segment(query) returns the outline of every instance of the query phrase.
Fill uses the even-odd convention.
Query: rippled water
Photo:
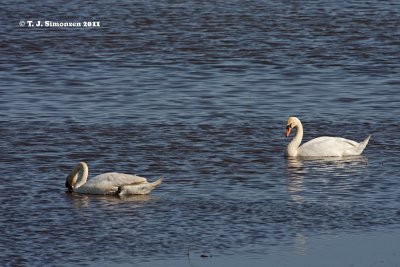
[[[205,253],[215,255],[263,255],[272,247],[295,243],[301,238],[343,232],[360,233],[384,229],[398,229],[400,224],[399,135],[400,5],[395,1],[344,2],[318,1],[98,1],[94,3],[51,1],[33,2],[22,5],[6,0],[0,11],[2,21],[0,47],[0,163],[2,174],[0,186],[1,213],[0,224],[0,264],[13,266],[60,265],[136,264]],[[65,177],[78,161],[87,161],[91,176],[110,171],[141,174],[151,180],[165,175],[164,183],[148,196],[122,198],[68,194],[64,189]],[[348,159],[290,160],[284,158],[283,153],[288,142],[284,137],[286,120],[289,115],[299,116],[303,121],[306,140],[322,135],[342,136],[361,142],[370,132],[373,138],[362,156]],[[80,21],[89,20],[100,21],[101,28],[39,28],[19,27],[19,22],[26,20]]]

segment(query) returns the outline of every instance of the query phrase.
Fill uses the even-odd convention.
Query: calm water
[[[71,265],[75,266],[122,265],[142,265],[157,261],[185,258],[188,252],[194,259],[204,255],[268,256],[276,247],[306,244],[309,238],[342,233],[359,234],[381,231],[398,231],[400,224],[399,132],[400,99],[400,6],[397,1],[260,1],[97,1],[89,4],[79,1],[4,2],[0,11],[0,165],[2,172],[0,187],[0,266]],[[164,183],[148,196],[122,198],[68,194],[64,187],[66,177],[78,161],[87,161],[91,176],[110,171],[141,174],[151,180],[165,175]],[[338,160],[286,160],[283,155],[288,140],[283,136],[288,115],[300,116],[305,128],[305,140],[322,135],[341,136],[360,141],[371,133],[372,138],[362,157]],[[28,20],[77,21],[100,21],[101,28],[46,28],[20,27],[19,22]]]

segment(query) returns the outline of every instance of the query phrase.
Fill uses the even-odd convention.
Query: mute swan
[[[368,136],[365,140],[360,143],[350,140],[338,137],[319,137],[311,140],[307,142],[300,146],[303,136],[303,127],[299,119],[295,117],[289,117],[286,128],[286,137],[288,137],[292,129],[297,127],[297,131],[296,135],[287,147],[286,155],[290,157],[302,156],[303,157],[334,157],[351,156],[360,155],[363,151],[367,145],[371,135]]]
[[[162,177],[154,182],[149,183],[146,178],[140,177],[139,176],[113,172],[101,174],[92,178],[87,182],[88,174],[88,165],[84,162],[80,162],[67,177],[65,186],[67,187],[69,192],[72,192],[88,194],[100,194],[137,195],[143,195],[148,193],[162,182]],[[78,181],[79,172],[82,171],[82,178]]]

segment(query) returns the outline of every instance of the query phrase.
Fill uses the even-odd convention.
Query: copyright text
[[[35,21],[31,20],[22,20],[18,23],[20,27],[25,27],[46,28],[50,28],[54,27],[59,28],[84,28],[82,27],[91,28],[100,28],[100,21],[84,21],[80,22],[74,21],[69,22],[65,21],[53,21],[47,20],[43,21],[39,20]]]

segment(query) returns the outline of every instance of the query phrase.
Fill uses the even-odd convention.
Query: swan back
[[[319,137],[311,140],[305,143],[298,148],[298,156],[309,157],[332,157],[353,156],[360,155],[363,151],[368,143],[370,136],[368,136],[363,142],[359,143],[352,140],[347,139],[338,137]]]
[[[137,184],[147,182],[146,178],[134,175],[112,172],[108,172],[110,173],[104,173],[96,176],[90,179],[86,184],[86,186],[108,187],[116,186],[117,187],[124,185]]]

